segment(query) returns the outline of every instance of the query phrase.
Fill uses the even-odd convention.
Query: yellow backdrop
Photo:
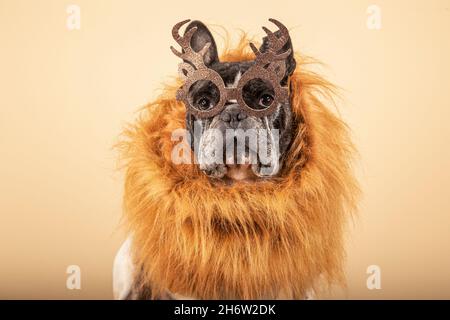
[[[348,290],[337,290],[329,297],[352,298],[450,298],[450,176],[449,172],[450,104],[450,5],[448,1],[366,0],[324,1],[244,1],[230,0],[211,5],[212,1],[132,1],[94,0],[59,1],[0,0],[0,298],[112,298],[112,259],[124,236],[120,227],[122,175],[115,171],[116,154],[112,148],[124,124],[136,117],[136,110],[154,97],[164,81],[176,74],[178,59],[168,50],[173,41],[170,31],[173,24],[187,17],[202,20],[213,27],[218,43],[225,32],[218,26],[225,26],[235,40],[240,28],[256,36],[262,36],[261,25],[268,25],[267,18],[275,17],[290,27],[295,48],[326,63],[320,71],[342,88],[341,115],[351,126],[361,157],[358,173],[364,192],[359,218],[355,219],[348,241]],[[67,290],[66,285],[66,267],[77,264],[81,269],[81,290]],[[378,264],[381,271],[381,290],[367,290],[367,267]],[[71,30],[66,23],[73,13],[68,7],[72,4],[80,8],[80,29]],[[381,14],[380,29],[372,29],[374,10]]]

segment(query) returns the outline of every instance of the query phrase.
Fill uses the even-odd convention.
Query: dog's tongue
[[[252,163],[256,156],[254,153],[250,152],[251,153],[246,155],[242,154],[240,155],[236,154],[236,147],[235,149],[235,153],[230,155],[228,153],[227,156],[228,156],[226,160],[227,172],[225,176],[230,179],[236,181],[244,181],[248,180],[249,181],[253,180],[258,177],[254,173],[252,169]]]
[[[234,164],[232,165],[227,165],[227,171],[226,176],[231,179],[237,181],[254,180],[256,177],[251,168],[251,164]]]

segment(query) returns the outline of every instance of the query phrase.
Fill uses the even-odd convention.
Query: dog
[[[178,31],[189,21],[183,21],[173,26],[172,35],[182,49],[171,48],[174,54],[182,59],[179,65],[179,80],[175,86],[167,86],[164,93],[154,102],[147,105],[139,119],[124,131],[124,141],[120,145],[126,170],[124,204],[129,236],[118,252],[114,264],[114,296],[118,299],[306,299],[326,284],[344,283],[342,268],[344,259],[343,238],[347,217],[355,211],[359,189],[352,172],[352,160],[355,151],[346,125],[324,105],[318,95],[331,93],[333,86],[317,74],[303,70],[308,60],[295,54],[287,27],[275,19],[268,19],[279,28],[275,33],[264,27],[266,34],[259,48],[243,39],[236,50],[227,51],[220,59],[215,40],[206,25],[199,21],[189,22],[182,37]],[[180,135],[174,135],[180,128],[184,129]]]

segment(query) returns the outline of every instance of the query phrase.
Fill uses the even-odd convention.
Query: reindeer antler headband
[[[187,20],[177,23],[173,28],[172,33],[173,37],[182,49],[181,53],[171,46],[172,53],[184,60],[179,65],[179,74],[185,81],[184,85],[177,91],[177,99],[183,101],[187,109],[193,114],[200,118],[210,118],[220,113],[224,109],[225,104],[228,100],[235,99],[247,114],[259,117],[264,117],[273,113],[279,104],[288,102],[288,88],[280,85],[286,70],[285,59],[292,53],[290,48],[285,53],[277,54],[289,40],[289,34],[287,28],[281,23],[274,19],[268,19],[279,28],[279,34],[278,36],[268,29],[264,27],[263,28],[267,35],[267,49],[263,52],[257,49],[253,42],[249,44],[256,56],[254,63],[241,77],[236,87],[232,88],[226,87],[220,75],[215,71],[207,67],[204,62],[204,57],[212,43],[207,43],[200,51],[196,52],[191,46],[191,41],[192,37],[197,30],[196,26],[187,31],[184,36],[180,36],[179,31],[181,27],[191,20]],[[270,83],[274,92],[274,98],[270,106],[264,109],[257,109],[253,108],[247,104],[244,98],[243,93],[245,85],[255,79],[260,79],[265,82]],[[220,98],[217,104],[208,110],[201,110],[195,107],[189,100],[189,92],[191,87],[197,82],[203,80],[209,81],[216,86],[220,94]]]

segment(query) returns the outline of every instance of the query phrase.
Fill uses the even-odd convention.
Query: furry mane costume
[[[125,131],[125,139],[121,144],[126,170],[124,204],[126,222],[133,237],[132,257],[142,286],[151,286],[152,297],[158,297],[164,290],[199,299],[273,299],[281,296],[294,299],[304,298],[307,290],[317,287],[318,278],[329,284],[343,284],[344,236],[345,222],[356,206],[358,186],[352,173],[351,161],[354,151],[346,125],[325,106],[319,97],[331,97],[334,86],[314,73],[303,70],[309,59],[297,56],[298,66],[290,79],[291,101],[296,124],[293,142],[285,156],[283,169],[277,178],[251,184],[237,183],[230,186],[213,184],[195,165],[174,165],[171,159],[172,148],[180,141],[172,141],[171,136],[175,129],[184,128],[185,106],[174,98],[177,86],[167,86],[159,98],[145,107],[138,120]],[[225,51],[221,61],[251,60],[253,56],[247,49],[248,40],[242,39],[237,49]]]

